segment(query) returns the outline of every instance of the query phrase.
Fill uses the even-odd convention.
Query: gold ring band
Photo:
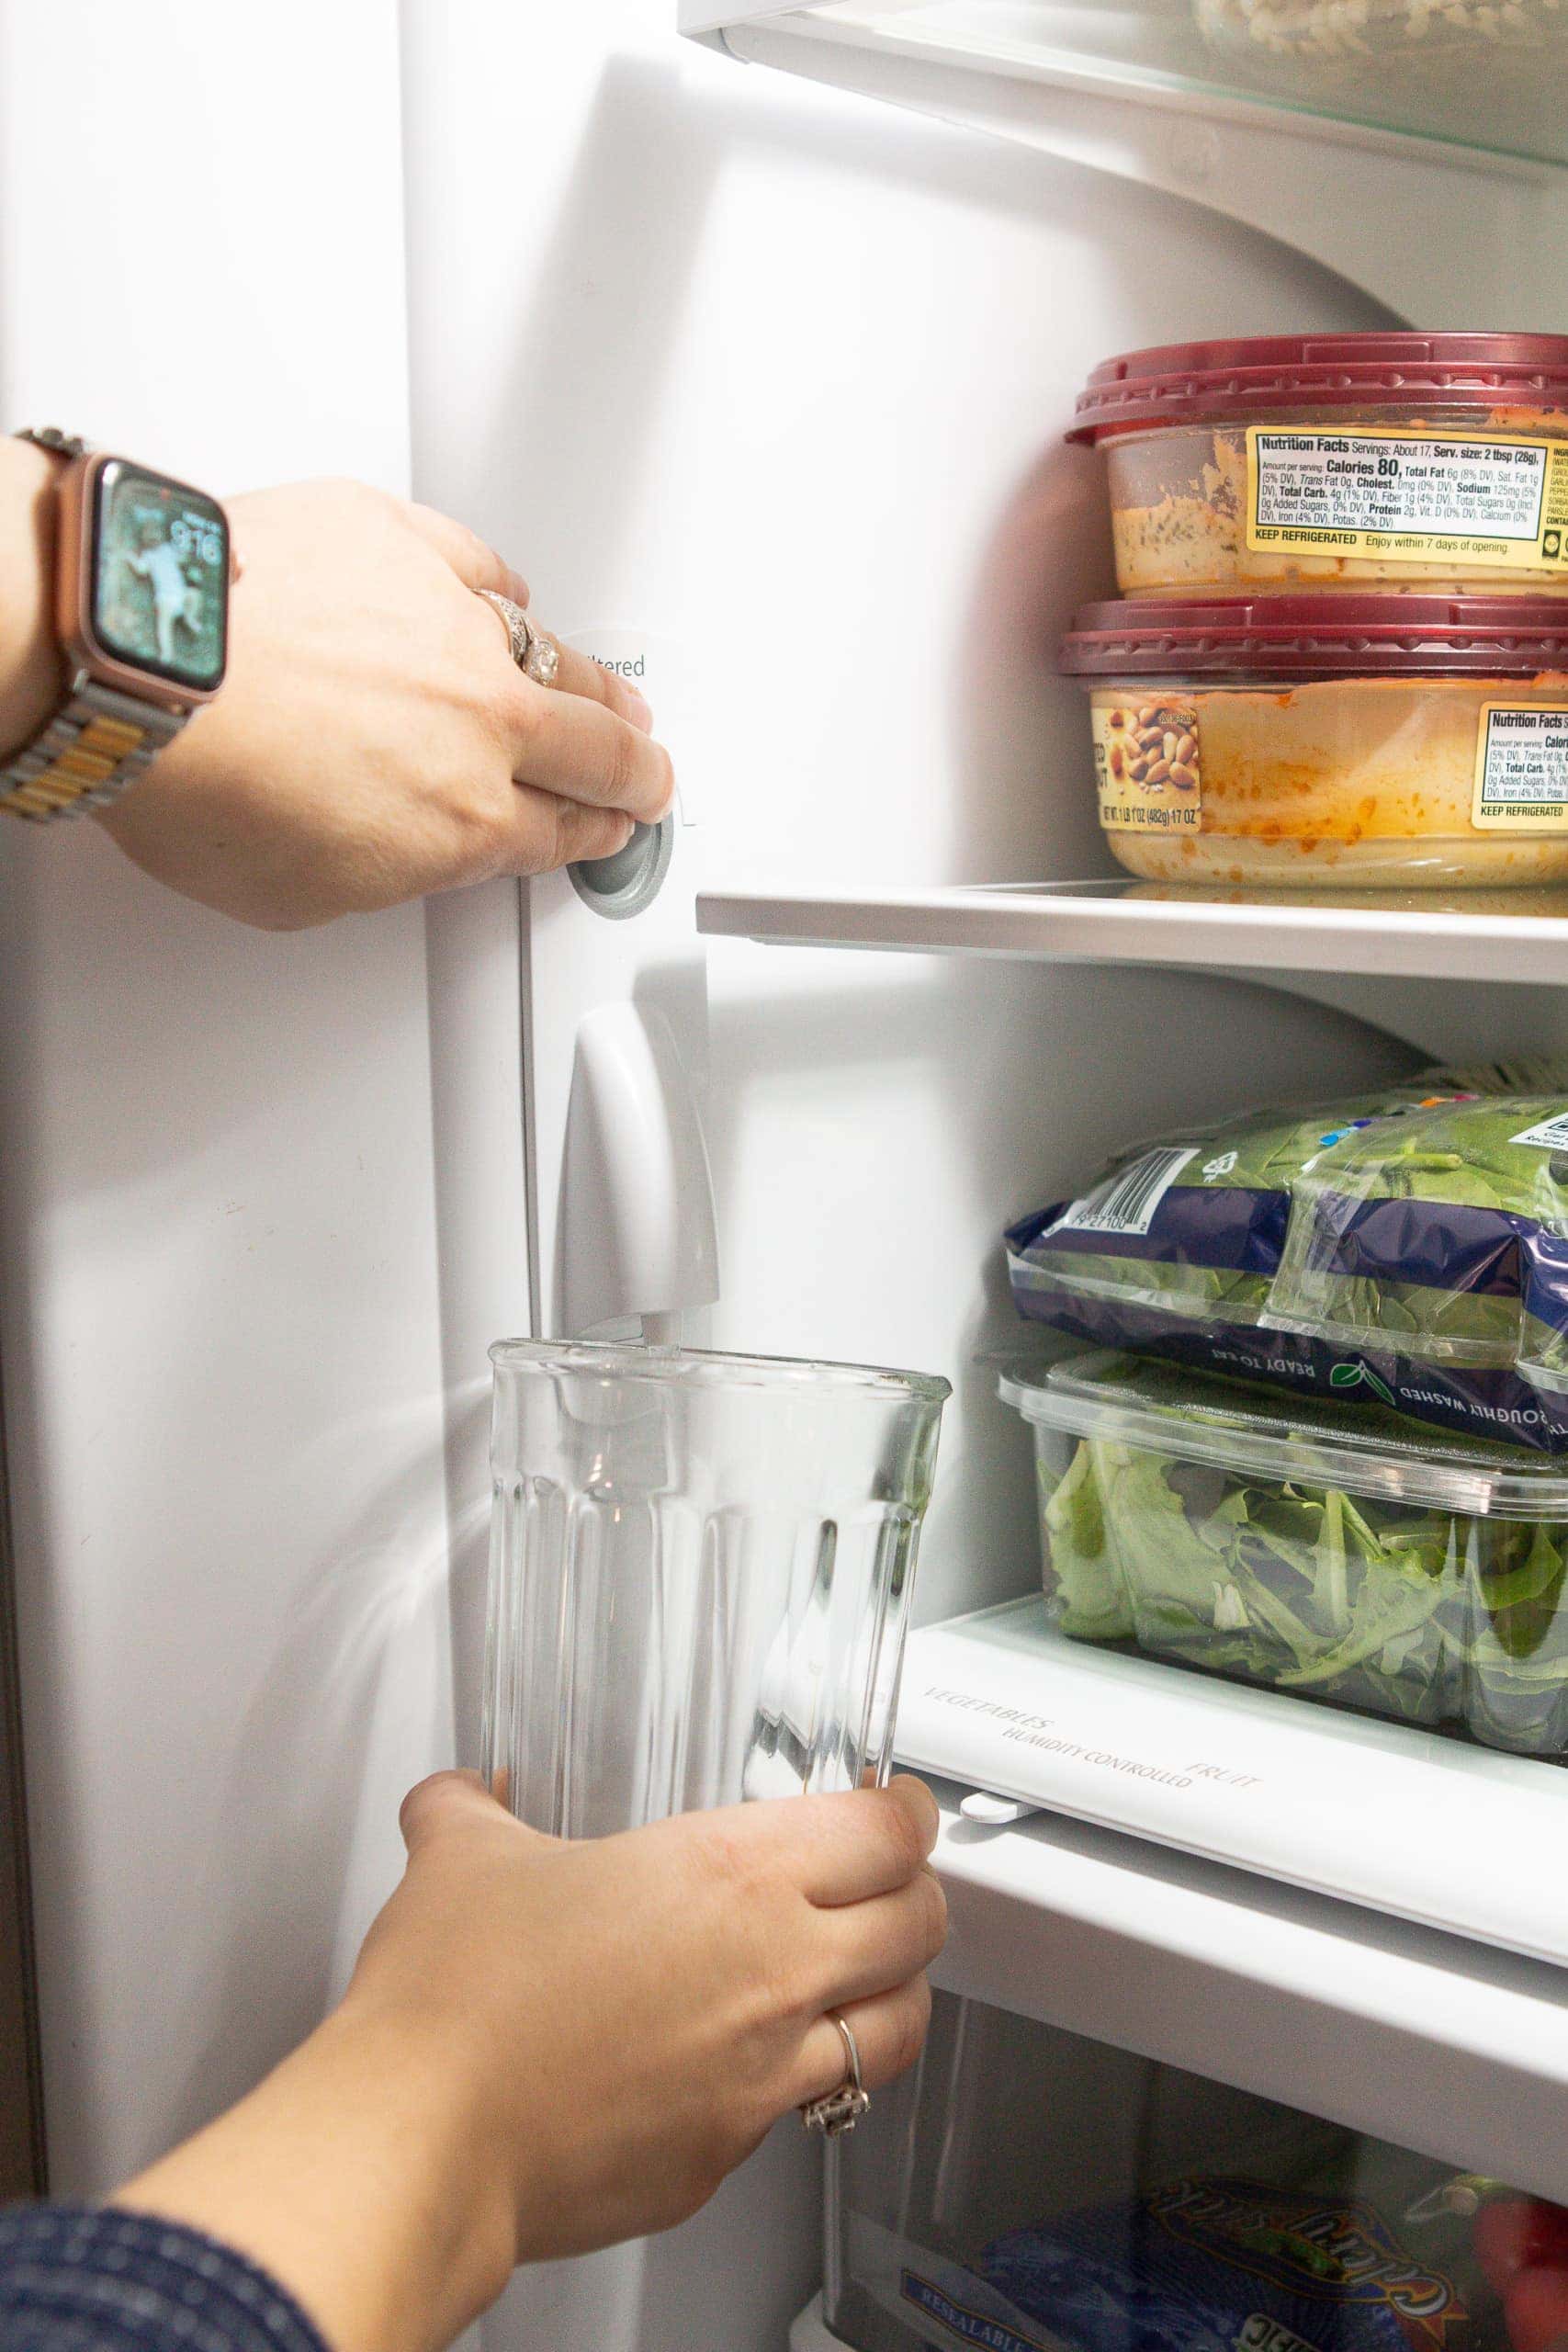
[[[515,665],[538,684],[547,687],[555,685],[559,667],[559,650],[554,639],[536,624],[518,603],[499,592],[485,589],[475,592],[496,610],[507,627],[510,654]]]

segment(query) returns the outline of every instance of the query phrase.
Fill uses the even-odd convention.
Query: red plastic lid
[[[1156,346],[1111,358],[1096,368],[1077,403],[1077,422],[1066,437],[1092,441],[1128,428],[1213,419],[1247,420],[1304,404],[1326,411],[1366,403],[1384,408],[1408,401],[1428,416],[1435,405],[1568,405],[1568,336],[1529,334],[1346,333],[1305,337],[1276,336]]]
[[[1323,594],[1299,596],[1259,596],[1199,602],[1126,600],[1081,607],[1061,646],[1060,666],[1066,673],[1089,680],[1169,677],[1247,684],[1363,676],[1518,678],[1568,671],[1568,598]]]

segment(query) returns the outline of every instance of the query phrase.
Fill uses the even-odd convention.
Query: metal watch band
[[[84,671],[73,680],[69,696],[42,730],[17,754],[0,767],[0,811],[38,822],[75,816],[108,804],[142,774],[152,759],[180,731],[189,714],[165,710],[96,683]],[[68,461],[83,458],[92,447],[86,440],[55,426],[22,429],[15,435]]]
[[[68,698],[51,721],[16,757],[0,768],[0,810],[38,822],[78,815],[113,801],[181,730],[187,714],[167,711],[118,693],[79,673]]]

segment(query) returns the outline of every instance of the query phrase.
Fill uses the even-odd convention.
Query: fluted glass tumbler
[[[849,1788],[886,1774],[910,1589],[948,1384],[942,1379],[854,1366],[642,1347],[508,1340],[494,1346],[493,1506],[483,1742],[486,1779],[516,1815],[539,1829],[573,1837],[604,1834],[677,1812],[757,1797]]]

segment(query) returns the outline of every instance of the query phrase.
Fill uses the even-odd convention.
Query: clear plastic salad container
[[[1045,1585],[1059,1632],[1072,1639],[1130,1644],[1145,1654],[1308,1698],[1337,1702],[1395,1720],[1462,1731],[1484,1746],[1560,1761],[1568,1751],[1568,1470],[1484,1441],[1414,1441],[1320,1405],[1291,1404],[1168,1364],[1098,1351],[1002,1377],[1000,1394],[1031,1425],[1035,1448]]]
[[[1309,882],[1338,889],[1539,887],[1568,878],[1568,604],[1559,599],[1382,594],[1239,598],[1211,603],[1123,601],[1083,607],[1062,645],[1061,668],[1089,689],[1099,815],[1112,854],[1132,874],[1156,881],[1285,887]]]
[[[492,1790],[533,1827],[569,1838],[606,1834],[670,1814],[758,1797],[842,1789],[886,1777],[908,1611],[947,1384],[943,1379],[861,1366],[658,1348],[512,1340],[493,1347],[493,1503],[482,1764]]]
[[[1568,593],[1568,335],[1395,333],[1251,338],[1147,348],[1103,362],[1079,399],[1073,437],[1106,452],[1118,581],[1123,595],[1175,596],[1368,587],[1381,582],[1396,591]]]

